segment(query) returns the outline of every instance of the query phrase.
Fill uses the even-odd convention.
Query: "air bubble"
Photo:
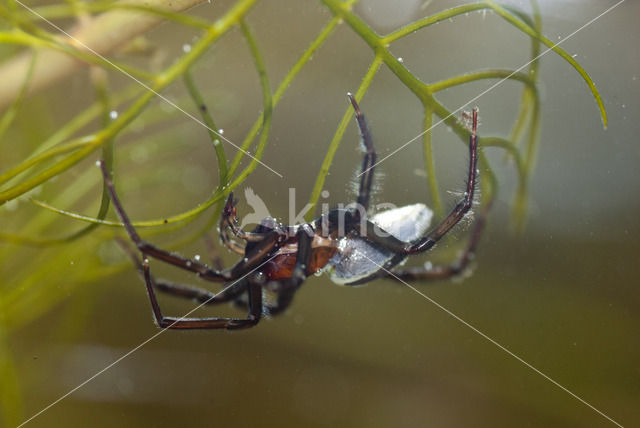
[[[403,63],[404,61],[402,57],[398,57],[397,60],[399,63]]]
[[[113,120],[117,119],[118,115],[118,112],[114,110],[109,113],[110,118]]]
[[[187,53],[191,51],[191,45],[189,44],[184,44],[182,47],[183,52]]]
[[[201,255],[197,254],[194,256],[194,260],[199,261],[200,261],[200,256]]]
[[[224,129],[220,128],[219,130],[218,128],[218,132],[220,135],[224,135]]]
[[[327,198],[329,197],[330,193],[329,191],[325,190],[324,189],[321,193],[321,197],[326,199]]]

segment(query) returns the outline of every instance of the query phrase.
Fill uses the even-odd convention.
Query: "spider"
[[[484,214],[477,220],[467,246],[457,261],[448,266],[396,269],[410,255],[428,251],[464,217],[472,207],[477,179],[477,108],[472,111],[472,124],[469,142],[469,162],[464,197],[438,225],[427,231],[433,213],[424,204],[417,204],[389,210],[367,217],[376,156],[371,136],[364,118],[354,97],[347,93],[354,110],[365,153],[355,208],[333,209],[312,222],[293,226],[284,226],[268,216],[251,232],[246,232],[238,226],[236,206],[232,193],[229,194],[222,212],[219,228],[221,241],[230,251],[240,254],[243,258],[230,268],[213,268],[199,261],[160,248],[142,239],[135,230],[116,193],[114,185],[103,161],[100,164],[106,187],[114,206],[130,238],[142,256],[142,262],[133,250],[128,251],[143,276],[156,323],[160,328],[183,329],[245,329],[255,326],[264,314],[277,315],[290,305],[296,292],[307,277],[329,267],[332,281],[346,285],[358,285],[382,276],[399,281],[441,279],[461,273],[472,258],[484,221]],[[209,317],[197,318],[182,318],[163,316],[154,290],[208,304],[232,302],[249,311],[246,318]],[[148,256],[197,275],[204,280],[230,284],[218,294],[201,288],[156,279],[151,274]],[[275,302],[263,302],[263,288],[275,293]],[[232,237],[243,240],[243,245]]]

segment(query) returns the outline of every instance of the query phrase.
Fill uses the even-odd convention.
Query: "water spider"
[[[287,226],[266,217],[254,230],[247,232],[239,228],[233,193],[229,194],[222,212],[220,223],[220,234],[223,244],[230,250],[241,255],[240,261],[228,269],[212,268],[197,258],[191,259],[162,249],[142,239],[135,230],[119,199],[104,163],[100,163],[107,190],[130,238],[142,255],[142,261],[133,250],[129,252],[143,275],[155,319],[159,327],[177,329],[244,329],[256,325],[265,312],[271,315],[277,315],[287,308],[303,282],[308,276],[327,268],[333,282],[348,285],[360,284],[382,277],[405,281],[443,279],[464,271],[474,251],[484,222],[484,215],[477,220],[468,244],[458,260],[450,265],[403,269],[399,268],[409,255],[427,252],[464,217],[472,207],[477,178],[477,109],[472,111],[469,144],[469,162],[464,195],[447,216],[433,228],[429,229],[432,213],[424,204],[417,204],[389,210],[367,217],[376,157],[373,142],[363,115],[353,96],[347,94],[354,109],[364,148],[364,155],[357,199],[354,208],[334,209],[309,223]],[[182,318],[164,316],[156,298],[156,290],[208,304],[233,302],[249,311],[245,318],[214,317]],[[197,287],[156,279],[151,273],[148,258],[164,262],[197,275],[203,280],[227,284],[223,291],[216,293]],[[263,302],[263,288],[272,292],[277,296],[273,302]]]

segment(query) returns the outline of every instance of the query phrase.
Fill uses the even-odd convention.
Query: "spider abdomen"
[[[330,273],[331,281],[343,285],[357,285],[368,281],[375,276],[382,267],[390,268],[402,262],[406,257],[389,250],[362,236],[346,236],[339,240],[338,251],[337,255],[329,262],[333,268]],[[399,240],[407,243],[423,235],[429,227],[433,213],[425,204],[414,204],[380,212],[374,215],[369,219],[380,229],[380,233],[391,235]]]
[[[261,270],[267,280],[275,280],[292,278],[298,252],[298,245],[297,238],[293,237],[284,242],[275,253],[275,257],[266,263]],[[310,260],[306,269],[306,275],[311,275],[323,269],[337,252],[337,241],[317,235],[315,235],[312,241],[312,248]]]

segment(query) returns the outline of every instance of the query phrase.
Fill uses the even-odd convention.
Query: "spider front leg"
[[[158,280],[149,273],[151,282],[155,289],[167,294],[174,296],[192,300],[208,305],[213,305],[233,301],[247,290],[239,284],[231,287],[227,287],[222,291],[217,294],[205,289],[193,286],[166,281],[162,279]],[[144,266],[136,254],[129,245],[120,238],[116,238],[116,241],[133,262],[141,276],[145,278]]]
[[[203,278],[212,281],[223,282],[233,280],[237,278],[227,271],[219,271],[211,268],[203,264],[196,260],[186,258],[159,248],[148,242],[140,238],[127,215],[116,193],[114,185],[106,168],[104,161],[99,162],[105,185],[118,215],[122,221],[125,228],[130,238],[141,253],[181,268],[188,271],[199,274]]]
[[[264,240],[269,234],[264,232],[262,233],[246,232],[238,226],[236,205],[237,201],[234,200],[232,191],[228,197],[222,212],[219,227],[220,238],[224,246],[231,251],[241,255],[245,255],[245,246],[242,245],[235,241],[229,236],[228,230],[229,228],[236,237],[245,241],[246,242],[259,242]]]
[[[236,224],[236,210],[233,198],[233,193],[230,193],[227,199],[227,201],[222,211],[218,229],[220,238],[221,241],[226,248],[235,253],[240,255],[244,255],[244,247],[229,236],[228,229],[232,229]]]
[[[265,233],[258,233],[246,232],[238,226],[237,215],[237,210],[235,204],[238,202],[233,200],[233,192],[231,192],[228,197],[224,208],[223,209],[220,224],[221,237],[222,235],[222,231],[229,227],[235,236],[247,242],[257,242],[262,241],[265,237]],[[226,238],[230,239],[225,231]]]

